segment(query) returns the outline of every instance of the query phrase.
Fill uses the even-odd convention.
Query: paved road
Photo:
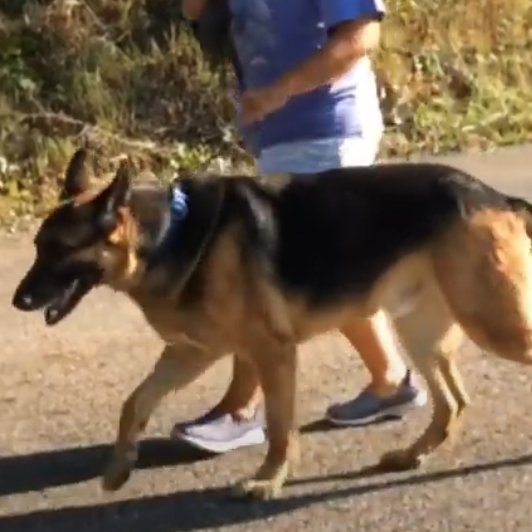
[[[3,341],[0,362],[0,532],[185,532],[199,530],[293,532],[298,531],[461,532],[523,532],[531,530],[532,420],[531,371],[482,356],[471,347],[464,350],[461,366],[474,401],[463,436],[454,446],[454,453],[444,452],[418,473],[366,476],[360,470],[374,463],[382,452],[412,439],[427,421],[430,409],[415,414],[406,422],[357,429],[325,432],[308,428],[303,437],[303,459],[297,479],[287,487],[282,501],[247,504],[226,501],[224,489],[227,483],[253,472],[265,448],[241,451],[221,457],[189,463],[194,457],[164,439],[175,419],[200,412],[220,396],[229,378],[228,364],[221,364],[188,390],[167,400],[155,415],[146,436],[139,470],[122,492],[110,496],[100,491],[98,477],[113,437],[121,400],[150,367],[160,344],[144,324],[137,310],[122,298],[103,290],[93,294],[72,317],[54,330],[45,328],[41,317],[16,314],[9,306],[12,289],[32,257],[29,235],[0,236],[0,300],[0,332]],[[317,420],[330,401],[343,397],[363,384],[366,377],[357,358],[338,337],[321,338],[306,347],[300,397],[302,424]],[[519,147],[487,155],[452,157],[452,161],[504,189],[532,197],[532,147]]]

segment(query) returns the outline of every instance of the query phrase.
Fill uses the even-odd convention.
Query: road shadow
[[[97,445],[36,452],[31,454],[0,457],[0,496],[19,494],[72,484],[90,480],[100,476],[112,452],[112,445]],[[159,468],[191,463],[208,459],[215,456],[192,448],[183,443],[161,438],[141,440],[137,469]]]
[[[292,512],[317,503],[328,503],[348,498],[404,487],[441,482],[447,480],[491,471],[532,465],[532,454],[517,458],[508,459],[449,470],[405,476],[389,476],[376,480],[367,480],[362,484],[334,490],[327,490],[290,497],[288,487],[283,499],[259,503],[229,500],[226,490],[219,489],[179,492],[175,494],[152,496],[124,501],[104,503],[81,507],[68,507],[35,511],[22,515],[0,517],[0,530],[6,532],[95,532],[188,532],[219,528],[224,526],[249,525],[257,521]],[[331,481],[356,481],[376,474],[374,468],[331,476],[311,477],[296,480],[290,484],[325,483]]]
[[[31,454],[0,457],[0,496],[20,494],[87,481],[100,476],[111,454],[112,446],[108,444],[84,446],[37,452]],[[141,439],[137,469],[147,469],[174,466],[212,459],[215,455],[193,448],[182,442],[178,442],[165,438]],[[301,433],[326,432],[332,430],[341,430],[347,427],[336,427],[323,420],[317,420],[302,426]]]
[[[334,425],[326,419],[320,419],[314,420],[305,424],[300,427],[299,432],[302,434],[308,434],[324,432],[339,431],[348,429],[350,430],[372,426],[395,423],[401,421],[396,417],[384,417],[377,420],[374,420],[359,424],[355,426],[349,425],[342,426],[338,425]]]

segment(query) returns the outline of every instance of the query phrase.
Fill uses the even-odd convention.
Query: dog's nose
[[[22,294],[15,294],[13,301],[13,306],[19,310],[30,310],[33,305],[33,298],[30,294],[24,293]]]

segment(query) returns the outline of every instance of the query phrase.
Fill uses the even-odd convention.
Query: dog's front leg
[[[269,448],[265,460],[252,479],[241,482],[235,486],[234,493],[238,496],[250,496],[262,499],[270,499],[279,496],[283,486],[290,472],[290,466],[299,459],[299,443],[295,429],[296,381],[297,365],[296,346],[277,348],[276,352],[270,351],[263,356],[254,356],[264,394]]]
[[[180,344],[173,346],[166,346],[150,374],[146,377],[127,399],[123,405],[119,423],[118,434],[114,449],[113,456],[105,471],[102,481],[103,488],[108,491],[113,491],[122,487],[129,478],[137,458],[137,438],[146,426],[153,411],[169,392],[183,388],[204,373],[208,368],[218,357],[209,352],[188,344]]]

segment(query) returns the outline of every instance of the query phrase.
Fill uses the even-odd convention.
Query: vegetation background
[[[180,15],[179,0],[0,0],[0,217],[30,213],[53,197],[66,160],[79,145],[88,145],[102,154],[128,153],[134,157],[140,167],[190,169],[206,163],[214,155],[236,163],[245,160],[232,124],[232,108],[226,94],[232,82],[210,72]],[[451,150],[480,149],[532,140],[532,0],[387,0],[389,15],[384,24],[383,46],[375,57],[387,125],[381,156],[405,156],[417,152],[439,153]]]

